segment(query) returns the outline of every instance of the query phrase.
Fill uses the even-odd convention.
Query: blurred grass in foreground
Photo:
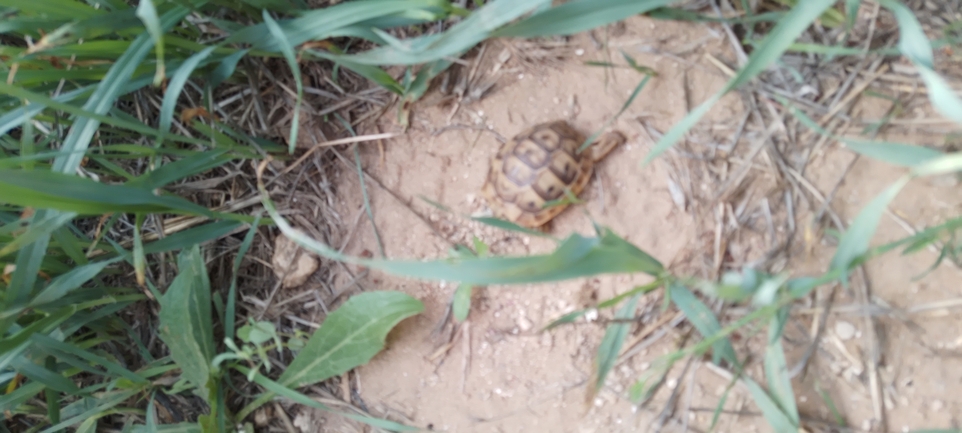
[[[365,0],[312,10],[301,1],[213,2],[201,1],[151,2],[41,0],[0,3],[0,130],[0,264],[4,268],[0,306],[0,381],[5,387],[0,406],[20,430],[51,432],[73,427],[80,431],[96,431],[99,420],[125,413],[129,431],[231,431],[261,405],[278,395],[320,409],[330,409],[294,389],[331,378],[366,362],[382,348],[384,337],[398,322],[424,309],[418,300],[397,292],[370,292],[353,297],[329,315],[313,335],[282,335],[268,322],[254,322],[235,330],[238,268],[263,223],[259,216],[219,211],[163,191],[165,187],[228,164],[292,151],[298,135],[296,119],[285,146],[254,137],[213,116],[183,116],[190,108],[215,113],[214,89],[225,83],[245,83],[239,62],[268,58],[285,59],[295,78],[298,107],[303,94],[296,64],[327,59],[412,102],[425,93],[428,82],[469,49],[492,37],[530,37],[576,33],[647,11],[662,17],[690,17],[663,1],[581,0],[554,7],[546,0],[495,0],[469,11],[443,0]],[[601,226],[596,237],[569,236],[549,255],[529,257],[489,257],[466,254],[436,262],[368,260],[345,256],[293,230],[260,192],[272,221],[288,236],[321,255],[402,275],[479,285],[551,281],[615,272],[645,272],[656,280],[606,303],[628,318],[639,295],[661,287],[704,337],[699,343],[662,359],[630,392],[639,403],[676,360],[711,350],[714,361],[739,371],[740,361],[726,336],[755,320],[769,325],[765,386],[742,377],[775,431],[798,431],[799,419],[779,340],[791,303],[819,285],[846,278],[849,271],[871,257],[904,246],[910,252],[959,228],[957,219],[898,242],[870,249],[869,243],[886,205],[911,178],[959,171],[962,161],[957,155],[935,155],[913,146],[896,145],[883,148],[851,146],[854,151],[887,161],[914,161],[905,177],[865,207],[842,238],[831,267],[822,277],[793,279],[746,270],[713,282],[669,275],[657,260]],[[740,87],[778,59],[835,1],[801,1],[781,16],[728,85],[667,133],[651,153],[648,162],[676,142],[723,94]],[[932,67],[931,47],[911,13],[897,2],[881,2],[896,13],[902,32],[899,53],[914,63],[930,91],[933,107],[962,124],[962,105]],[[247,231],[235,258],[229,287],[212,287],[200,245],[240,230]],[[156,395],[186,392],[208,405],[199,421],[160,426],[155,416]],[[159,307],[157,331],[170,353],[153,355],[120,316],[130,306],[146,302]],[[691,289],[732,301],[751,301],[758,309],[724,328]],[[601,386],[626,334],[624,326],[614,325],[599,348],[595,387]],[[146,222],[173,215],[203,218],[204,223],[156,238],[145,235]],[[156,118],[139,118],[130,109],[133,96],[161,85],[163,97]],[[243,409],[226,406],[237,385],[231,370],[263,388]],[[463,18],[443,31],[399,40],[387,31],[457,18]],[[203,91],[202,107],[180,107],[183,130],[173,127],[181,93],[191,82]],[[286,370],[274,375],[267,352],[288,347],[295,356]],[[325,50],[309,43],[344,38],[373,45],[369,50],[348,53],[329,42]],[[161,265],[176,267],[177,276],[160,288],[149,270]],[[410,429],[388,421],[343,414],[393,431]],[[412,67],[399,82],[381,68],[392,64]],[[172,372],[181,374],[172,386],[159,379]],[[128,234],[130,239],[115,239],[110,232]],[[121,355],[114,345],[133,349]]]

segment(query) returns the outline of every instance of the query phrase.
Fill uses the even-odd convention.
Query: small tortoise
[[[565,198],[567,190],[575,196],[579,195],[590,180],[595,164],[612,150],[627,140],[620,132],[610,132],[603,135],[580,153],[578,149],[587,138],[563,119],[535,125],[519,133],[503,145],[491,160],[491,166],[482,193],[496,217],[507,220],[526,228],[539,228],[565,210],[569,203],[562,201],[558,204],[548,203]],[[553,206],[545,207],[546,203]]]

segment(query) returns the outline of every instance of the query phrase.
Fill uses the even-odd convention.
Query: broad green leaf
[[[331,312],[319,328],[314,333],[284,372],[278,379],[279,383],[292,388],[313,384],[343,373],[367,362],[382,349],[387,335],[401,320],[423,311],[424,305],[419,301],[402,292],[365,292],[352,297],[335,311]]]
[[[183,251],[178,258],[179,273],[171,283],[167,291],[159,301],[161,306],[159,316],[161,337],[168,346],[171,356],[180,368],[183,376],[202,391],[200,395],[207,400],[210,396],[209,381],[211,377],[211,361],[216,354],[214,343],[210,286],[205,263],[197,245],[188,250]]]
[[[717,93],[713,95],[687,115],[664,135],[653,147],[643,162],[645,166],[681,139],[684,134],[695,125],[722,96],[752,79],[782,56],[785,51],[805,29],[809,27],[826,9],[834,4],[836,0],[809,0],[799,3],[788,12],[771,30],[757,48],[753,50],[746,63],[726,85]]]
[[[4,193],[0,198],[0,203],[44,209],[55,209],[66,212],[75,212],[79,214],[96,215],[117,212],[148,213],[168,212],[213,217],[214,213],[203,207],[192,203],[178,196],[154,194],[150,189],[123,185],[112,185],[100,183],[90,179],[55,172],[35,170],[18,170],[0,169],[0,188]]]

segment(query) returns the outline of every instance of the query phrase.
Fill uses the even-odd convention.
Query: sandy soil
[[[680,386],[675,417],[665,422],[662,431],[706,431],[727,380],[701,359],[684,372],[680,363],[648,407],[634,411],[625,392],[654,359],[674,349],[683,336],[680,326],[617,366],[597,398],[586,401],[586,386],[604,326],[585,320],[541,334],[537,329],[562,314],[646,282],[646,276],[610,276],[539,285],[478,289],[468,322],[454,332],[450,326],[435,334],[456,286],[401,279],[374,272],[361,281],[367,289],[402,290],[425,302],[425,313],[402,322],[390,337],[387,349],[357,371],[358,393],[371,412],[442,432],[609,432],[652,431],[672,390]],[[632,69],[585,66],[584,61],[609,61],[586,34],[571,39],[566,58],[553,68],[519,66],[516,55],[502,66],[497,60],[503,47],[491,44],[481,74],[500,67],[498,85],[482,101],[460,106],[421,104],[414,109],[408,133],[385,143],[383,157],[375,144],[363,145],[363,166],[384,185],[367,184],[376,225],[388,258],[432,258],[448,256],[449,239],[468,243],[473,235],[489,243],[496,254],[531,254],[551,251],[551,243],[472,224],[437,210],[418,197],[437,201],[464,215],[484,210],[478,194],[488,167],[488,158],[500,145],[497,134],[508,138],[531,123],[565,117],[589,135],[617,112],[643,76]],[[590,216],[665,263],[704,244],[693,215],[673,202],[668,183],[670,166],[662,159],[643,169],[639,164],[655,141],[641,121],[664,132],[724,84],[726,77],[704,57],[705,52],[733,65],[726,39],[708,26],[652,21],[638,16],[611,33],[609,43],[658,73],[612,126],[626,134],[629,141],[602,161],[582,198],[587,203],[570,208],[554,221],[551,233],[563,237],[572,232],[591,233]],[[957,353],[962,341],[962,318],[954,313],[913,316],[909,325],[893,317],[880,317],[878,330],[882,343],[882,386],[886,390],[889,430],[951,427],[962,413],[962,371]],[[808,416],[831,421],[832,415],[817,389],[829,396],[852,428],[872,427],[873,406],[863,366],[865,325],[862,318],[844,312],[830,316],[828,337],[804,380],[795,380],[799,403]],[[913,280],[937,258],[926,249],[910,257],[887,256],[866,267],[872,294],[891,306],[900,308],[960,297],[959,270],[947,264],[917,281]],[[890,208],[918,228],[958,213],[962,198],[956,187],[919,181],[904,191]],[[898,169],[863,158],[855,164],[835,197],[835,209],[846,221],[902,172]],[[771,431],[745,390],[736,386],[724,407],[741,414],[722,414],[715,431]],[[823,195],[830,191],[854,155],[829,145],[818,156],[806,176]],[[740,97],[730,94],[698,126],[723,142],[744,116]],[[349,222],[363,209],[357,174],[344,168],[335,180],[341,214]],[[787,332],[790,364],[795,364],[807,339],[812,315],[801,311]],[[354,255],[379,251],[370,223],[363,219],[345,251]],[[822,241],[807,261],[789,266],[799,275],[824,269],[833,250]],[[333,415],[313,413],[316,431],[366,431]],[[662,321],[661,297],[653,294],[641,300],[646,325]],[[878,231],[877,243],[904,237],[906,231],[887,216]],[[840,292],[835,301],[843,306],[855,302],[853,295]],[[625,64],[619,53],[612,49],[610,62]],[[397,125],[385,124],[381,130],[400,131]],[[854,326],[856,335],[846,338],[848,325]],[[650,54],[651,48],[679,55]],[[758,256],[762,251],[745,251],[745,256]]]

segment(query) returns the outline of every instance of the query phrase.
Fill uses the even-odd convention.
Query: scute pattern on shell
[[[564,197],[566,187],[576,196],[584,189],[591,176],[594,162],[587,152],[577,153],[577,149],[585,141],[585,136],[564,121],[559,120],[535,125],[519,133],[502,146],[492,161],[483,192],[496,216],[525,227],[534,228],[542,225],[562,212],[568,205],[560,205],[543,208],[546,203]]]

